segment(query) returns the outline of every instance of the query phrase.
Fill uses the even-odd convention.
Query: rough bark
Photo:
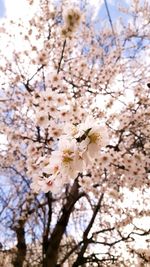
[[[68,196],[67,199],[66,203],[63,208],[62,213],[62,214],[55,227],[52,233],[48,243],[48,247],[44,261],[43,267],[54,267],[58,266],[57,264],[58,256],[58,252],[61,240],[62,240],[62,237],[66,229],[69,219],[71,212],[73,211],[74,205],[79,198],[84,195],[79,194],[79,188],[78,184],[77,179],[76,179]]]
[[[26,248],[25,233],[24,224],[20,223],[16,228],[17,242],[17,249],[16,256],[13,262],[13,266],[16,267],[23,267],[23,264],[26,256],[27,246]]]

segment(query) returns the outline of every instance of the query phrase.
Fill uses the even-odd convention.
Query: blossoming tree
[[[110,24],[92,22],[86,13],[86,5],[81,10],[79,2],[71,6],[64,1],[52,6],[47,0],[39,0],[38,8],[32,17],[15,21],[4,21],[0,29],[2,35],[0,76],[1,86],[1,137],[7,139],[1,147],[1,174],[11,177],[11,186],[15,189],[8,200],[8,195],[2,197],[2,203],[6,204],[6,198],[12,211],[16,202],[18,207],[11,218],[11,228],[16,233],[17,247],[16,257],[13,262],[14,266],[25,266],[25,257],[29,238],[28,229],[36,241],[36,233],[42,249],[38,254],[41,266],[46,267],[61,266],[71,258],[71,266],[135,266],[139,263],[138,259],[145,263],[149,262],[148,247],[141,251],[135,248],[136,236],[146,237],[150,232],[146,227],[138,224],[149,217],[148,203],[149,199],[150,145],[149,131],[150,133],[149,64],[148,57],[150,52],[149,41],[149,3],[133,0],[129,8],[119,8],[125,16],[126,27],[122,19],[112,24],[107,2],[104,1]],[[28,0],[29,8],[34,7],[36,1]],[[69,238],[63,238],[69,232]]]

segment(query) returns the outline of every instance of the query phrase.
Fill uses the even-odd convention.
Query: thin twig
[[[63,57],[64,52],[66,44],[66,40],[65,38],[63,45],[63,47],[60,60],[58,66],[57,74],[58,74],[60,70],[61,64]]]
[[[112,32],[115,38],[115,32],[113,26],[112,20],[111,17],[108,6],[107,1],[108,0],[104,0],[104,2],[106,10],[108,17],[111,28]]]

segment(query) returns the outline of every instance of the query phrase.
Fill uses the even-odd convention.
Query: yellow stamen
[[[71,157],[67,156],[63,156],[63,160],[62,160],[64,164],[67,164],[73,161],[73,159]]]
[[[96,143],[100,138],[100,134],[98,133],[92,133],[92,134],[88,136],[90,140],[90,143]]]

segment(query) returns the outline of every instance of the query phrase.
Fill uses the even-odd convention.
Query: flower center
[[[63,160],[62,160],[64,164],[67,164],[73,161],[73,159],[71,157],[67,156],[63,156]]]
[[[100,134],[98,133],[92,133],[92,134],[88,136],[90,140],[90,143],[96,143],[100,138]]]

